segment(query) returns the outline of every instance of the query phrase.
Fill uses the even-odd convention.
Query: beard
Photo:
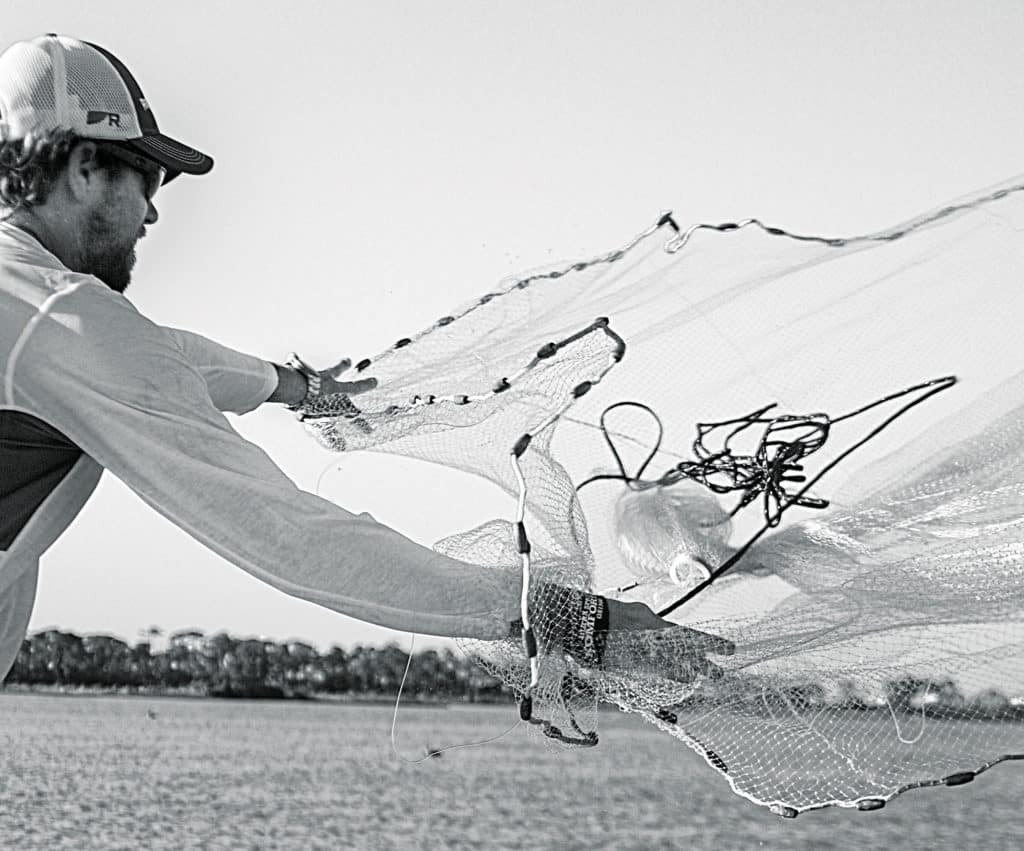
[[[86,221],[84,245],[82,251],[81,272],[95,276],[115,292],[122,293],[126,290],[131,280],[131,273],[136,261],[135,245],[139,234],[126,238],[119,234],[116,223],[100,209],[92,212]]]

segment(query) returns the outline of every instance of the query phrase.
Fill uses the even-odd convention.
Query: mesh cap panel
[[[3,136],[17,138],[33,132],[51,128],[55,114],[56,102],[53,86],[52,60],[45,50],[33,44],[24,43],[13,46],[0,57],[0,119],[4,121]],[[18,80],[20,85],[9,87],[7,81]]]
[[[108,121],[87,124],[90,136],[97,135],[125,138],[137,137],[140,132],[134,109],[124,83],[106,60],[95,51],[80,43],[72,43],[68,49],[66,65],[67,92],[72,108],[77,107],[87,115],[91,110],[115,114],[119,117],[115,123]]]
[[[55,95],[52,83],[51,59],[43,52],[36,50],[25,50],[16,55],[13,60],[17,72],[32,81],[29,100],[36,109],[54,110],[56,106]]]

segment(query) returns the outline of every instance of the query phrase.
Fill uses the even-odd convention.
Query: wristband
[[[563,648],[581,664],[587,667],[597,667],[602,659],[608,631],[608,609],[606,601],[603,597],[586,592],[564,589],[570,593],[566,602],[567,614],[566,632],[562,640]]]
[[[322,395],[320,374],[308,364],[303,361],[296,353],[292,353],[285,365],[297,371],[305,377],[307,387],[306,392],[302,399],[296,404],[287,406],[289,410],[298,411]]]
[[[539,613],[535,620],[540,640],[546,644],[559,645],[580,664],[586,667],[596,667],[600,665],[606,644],[609,622],[608,601],[603,597],[576,589],[542,582],[538,587],[537,597]],[[510,623],[510,636],[520,635],[523,625],[520,619]]]

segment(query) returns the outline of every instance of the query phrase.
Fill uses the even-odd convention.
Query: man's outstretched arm
[[[204,378],[212,401],[218,410],[239,413],[247,413],[265,402],[294,406],[302,402],[309,390],[307,379],[301,370],[292,366],[269,362],[230,348],[193,332],[172,328],[165,328],[185,353],[186,357]],[[318,372],[322,393],[326,395],[340,393],[354,395],[371,389],[377,385],[374,378],[357,378],[353,381],[345,374],[352,364],[347,358],[332,367]]]
[[[520,582],[517,569],[496,570],[455,561],[418,545],[365,514],[357,515],[297,488],[260,448],[240,437],[214,407],[206,381],[171,335],[140,315],[127,300],[83,275],[77,287],[69,288],[33,326],[10,373],[13,403],[54,426],[170,520],[226,559],[281,590],[360,619],[398,629],[449,636],[504,637],[518,610]]]

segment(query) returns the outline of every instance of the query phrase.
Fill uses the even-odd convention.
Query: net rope
[[[896,227],[859,237],[801,236],[753,220],[683,228],[667,213],[625,246],[590,260],[559,264],[509,281],[356,367],[378,378],[378,387],[356,398],[324,397],[301,412],[308,429],[331,450],[389,452],[438,463],[487,479],[515,499],[518,513],[440,540],[435,549],[460,560],[525,575],[524,620],[540,637],[534,654],[518,639],[463,642],[464,649],[520,696],[523,715],[557,743],[595,745],[601,701],[638,715],[700,754],[741,795],[786,817],[830,805],[874,810],[910,788],[961,784],[1024,753],[1024,383],[1019,361],[1024,295],[1024,178],[970,195]],[[547,637],[564,632],[568,615],[544,590],[555,585],[642,601],[676,622],[732,641],[733,655],[708,654],[684,628],[618,634],[601,666],[586,667]]]

